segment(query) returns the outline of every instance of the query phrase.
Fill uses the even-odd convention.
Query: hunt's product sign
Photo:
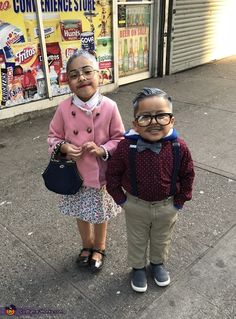
[[[82,25],[81,20],[62,20],[60,23],[61,32],[62,40],[64,41],[79,40],[82,32]]]
[[[44,81],[44,64],[48,63],[53,83],[53,95],[63,94],[70,90],[65,88],[64,81],[62,89],[60,79],[65,75],[66,69],[66,63],[69,57],[78,49],[82,47],[88,49],[92,49],[97,51],[98,59],[101,70],[101,84],[111,83],[113,78],[112,57],[111,26],[111,8],[112,2],[108,0],[68,0],[38,1],[42,11],[44,36],[46,43],[47,57],[47,61],[43,61],[41,52],[40,41],[41,36],[39,27],[37,23],[35,0],[0,0],[0,100],[2,106],[10,106],[46,97],[46,90],[42,95],[42,90],[38,91]],[[101,38],[104,44],[104,38],[109,45],[101,47]]]

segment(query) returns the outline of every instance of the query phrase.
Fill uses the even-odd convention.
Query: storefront
[[[0,120],[5,119],[22,114],[55,106],[70,93],[65,70],[68,58],[78,49],[82,47],[95,49],[99,61],[101,93],[111,92],[120,85],[152,77],[175,73],[210,61],[232,55],[236,53],[236,42],[232,40],[232,32],[236,25],[235,13],[236,7],[236,2],[232,0],[207,1],[203,0],[184,1],[178,0],[80,0],[0,0]]]
[[[14,114],[25,112],[49,107],[55,105],[70,92],[67,81],[66,72],[66,64],[69,57],[79,48],[86,48],[95,49],[100,68],[100,83],[102,92],[108,92],[114,90],[117,86],[153,76],[157,61],[156,48],[152,47],[153,37],[157,32],[157,14],[155,14],[155,21],[153,21],[153,12],[158,13],[158,3],[153,1],[68,0],[0,0],[0,7],[1,18],[0,23],[0,118],[3,113],[13,109]]]
[[[117,6],[117,15],[118,19],[116,25],[117,32],[116,30],[118,45],[118,84],[120,85],[139,80],[151,77],[152,72],[150,63],[152,51],[152,23],[153,2],[149,1],[118,1]]]
[[[236,54],[236,42],[233,34],[236,27],[236,21],[235,17],[236,7],[236,0],[219,0],[215,1],[197,0],[186,1],[178,0],[169,0],[168,15],[168,27],[166,31],[167,36],[166,65],[166,74],[170,74],[185,70],[214,60],[219,59]]]

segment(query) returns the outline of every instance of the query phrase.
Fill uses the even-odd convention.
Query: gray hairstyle
[[[173,111],[173,107],[171,98],[167,93],[160,89],[156,88],[149,88],[145,87],[144,89],[139,92],[133,100],[134,114],[134,116],[137,112],[139,104],[140,101],[144,99],[149,97],[156,96],[160,97],[166,100],[167,101],[171,114]]]
[[[66,68],[67,74],[70,66],[74,59],[75,59],[81,56],[87,59],[93,63],[93,66],[95,70],[99,70],[98,62],[97,62],[96,58],[93,54],[88,51],[82,49],[80,50],[76,50],[70,58],[68,59]]]

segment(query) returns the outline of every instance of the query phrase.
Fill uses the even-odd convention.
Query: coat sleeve
[[[49,145],[49,150],[48,148],[49,154],[53,151],[53,150],[56,144],[64,140],[65,140],[64,122],[62,113],[61,108],[59,105],[50,123],[49,128],[49,132],[47,141]]]
[[[108,193],[112,196],[115,202],[119,205],[123,204],[126,200],[126,196],[124,191],[122,187],[122,177],[126,170],[126,166],[122,156],[122,141],[118,146],[116,150],[108,162],[108,169],[107,167],[106,175],[107,185],[106,185]]]
[[[177,189],[178,189],[177,193],[174,197],[174,205],[179,208],[182,208],[185,202],[191,200],[192,196],[192,191],[193,183],[195,175],[193,162],[190,151],[189,150],[185,143],[181,150],[182,154],[181,163],[179,174],[179,180],[177,184]]]
[[[113,154],[116,149],[118,144],[123,138],[124,133],[125,131],[124,126],[122,121],[121,116],[116,103],[114,101],[114,106],[113,111],[111,117],[109,128],[109,134],[110,136],[109,141],[102,145],[108,150],[111,156]]]

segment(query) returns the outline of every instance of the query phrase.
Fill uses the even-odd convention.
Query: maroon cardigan
[[[136,154],[136,175],[139,198],[146,201],[160,201],[166,199],[170,194],[170,189],[173,165],[172,142],[170,140],[162,142],[162,147],[161,152],[157,154],[149,150],[145,150]],[[108,168],[106,173],[107,185],[107,190],[114,199],[117,204],[123,204],[126,200],[126,196],[124,190],[131,194],[132,192],[130,177],[129,160],[129,147],[132,142],[132,140],[126,138],[120,142],[114,154],[108,162]],[[177,182],[177,191],[174,197],[174,205],[178,208],[182,208],[184,202],[190,200],[192,197],[192,188],[194,177],[194,170],[193,163],[190,152],[186,144],[182,139],[178,138],[177,140],[180,144],[180,155],[181,153],[180,167]]]

